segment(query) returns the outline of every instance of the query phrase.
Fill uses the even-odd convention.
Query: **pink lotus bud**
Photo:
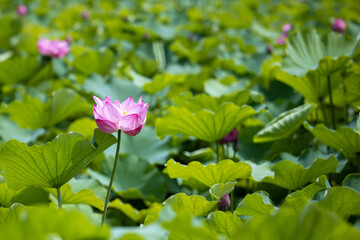
[[[268,44],[266,49],[268,54],[272,54],[273,51],[273,47],[269,44]]]
[[[234,142],[235,144],[238,140],[238,132],[236,128],[234,129],[219,141],[220,144],[221,142],[221,144]]]
[[[231,203],[230,201],[229,194],[227,193],[219,200],[217,205],[219,210],[221,211],[225,211],[229,208]]]
[[[85,10],[84,10],[81,15],[83,16],[81,17],[85,20],[89,19],[90,15],[89,11]]]
[[[285,45],[286,43],[285,39],[283,36],[281,37],[277,39],[276,38],[276,43],[279,45]]]
[[[121,104],[117,99],[112,104],[111,98],[107,97],[103,100],[93,96],[93,98],[96,103],[93,108],[94,117],[98,127],[102,131],[106,133],[111,133],[115,132],[119,130],[123,131],[126,135],[135,136],[140,132],[146,121],[146,116],[148,108],[148,103],[144,103],[140,97],[137,103],[134,102],[132,96],[131,96],[123,102]]]
[[[332,30],[336,32],[341,33],[341,34],[344,33],[344,32],[346,28],[346,24],[342,19],[339,18],[335,19],[335,20],[332,25]]]
[[[292,29],[291,24],[287,23],[288,24],[284,24],[282,27],[283,34],[284,33],[288,33],[291,29],[291,27]]]
[[[24,5],[19,5],[17,9],[17,14],[22,17],[26,16],[27,12],[27,7]]]

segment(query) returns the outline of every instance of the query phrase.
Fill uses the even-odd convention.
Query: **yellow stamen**
[[[123,115],[125,116],[126,115],[126,111],[123,111]]]

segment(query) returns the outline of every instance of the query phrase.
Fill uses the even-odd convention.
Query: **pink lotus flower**
[[[19,5],[17,9],[17,14],[22,17],[26,16],[27,12],[27,7],[24,5]]]
[[[89,19],[90,15],[89,11],[85,10],[82,12],[82,18],[85,20]]]
[[[284,24],[282,27],[283,34],[284,33],[288,33],[291,29],[291,24],[287,23],[288,24]]]
[[[93,98],[96,103],[93,108],[94,117],[98,127],[102,131],[106,133],[111,133],[115,132],[119,130],[123,131],[126,135],[135,136],[140,132],[146,121],[146,116],[148,108],[148,103],[144,103],[140,97],[137,103],[134,102],[132,96],[131,96],[123,102],[121,103],[116,99],[113,104],[110,97],[106,97],[105,100],[97,98],[95,95]]]
[[[66,56],[70,50],[69,45],[67,41],[61,41],[57,39],[52,41],[50,40],[44,39],[40,39],[37,43],[38,50],[41,55],[46,56],[50,56],[54,58],[62,58]]]
[[[344,32],[346,28],[346,24],[342,19],[339,18],[335,19],[335,20],[332,25],[332,30],[336,32],[341,33],[341,34],[344,33]]]

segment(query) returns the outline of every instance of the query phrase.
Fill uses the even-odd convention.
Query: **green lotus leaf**
[[[216,209],[218,201],[208,201],[205,197],[197,195],[191,195],[189,196],[183,193],[180,193],[173,195],[167,199],[164,203],[165,206],[171,206],[171,207],[176,213],[180,215],[183,213],[189,212],[198,217],[207,215],[211,212]]]
[[[319,103],[319,100],[325,98],[328,94],[327,82],[327,78],[321,75],[314,71],[310,71],[303,77],[293,76],[283,71],[278,71],[276,75],[276,79],[290,86],[295,90],[304,96],[307,102],[312,103]]]
[[[97,142],[97,148],[92,145],[83,135],[74,132],[66,134],[58,135],[53,141],[41,146],[36,145],[29,147],[27,145],[16,140],[11,140],[1,145],[0,152],[0,166],[3,170],[3,175],[11,188],[18,189],[28,186],[35,186],[49,188],[57,188],[68,182],[72,178],[90,163],[95,156],[103,151],[117,141],[115,137],[109,134],[102,133],[99,129],[95,129],[95,138]]]
[[[347,175],[343,182],[343,185],[349,187],[353,188],[354,189],[359,193],[360,193],[360,173],[354,173]]]
[[[270,215],[274,208],[269,197],[267,193],[263,191],[259,191],[252,194],[247,194],[244,199],[240,202],[235,211],[236,216],[237,215],[244,215],[256,217],[261,217]]]
[[[324,174],[336,172],[339,164],[337,158],[332,155],[327,156],[310,151],[303,156],[299,158],[295,158],[290,156],[285,156],[284,159],[276,163],[272,167],[272,169],[275,173],[275,177],[265,177],[262,181],[274,184],[281,187],[289,189],[294,190],[301,188],[306,184],[312,180]]]
[[[21,214],[22,217],[16,221],[8,224],[6,228],[0,228],[0,234],[3,239],[8,239],[19,240],[26,239],[31,240],[42,239],[46,239],[50,237],[57,239],[92,239],[105,240],[109,239],[109,229],[105,226],[95,226],[81,213],[77,211],[68,211],[51,208],[29,208],[23,210]]]
[[[86,100],[84,99],[74,91],[70,89],[62,89],[55,92],[51,100],[43,104],[38,98],[34,98],[27,96],[21,101],[14,101],[1,111],[10,114],[10,119],[18,123],[21,128],[26,128],[35,129],[39,128],[52,127],[56,124],[70,117],[77,115],[85,114],[90,111],[90,106]]]
[[[283,202],[282,208],[287,208],[296,212],[296,213],[300,213],[301,211],[306,205],[315,195],[318,192],[325,189],[329,188],[330,186],[325,176],[321,176],[313,183],[312,183],[300,190],[296,191],[290,195],[287,196],[284,203]]]
[[[104,208],[104,201],[106,194],[106,189],[99,183],[93,179],[76,179],[74,178],[60,188],[61,194],[62,204],[88,204],[102,211]],[[56,189],[51,188],[47,190],[52,194],[52,200],[57,203],[57,193]]]
[[[319,124],[314,127],[306,123],[304,125],[306,129],[310,131],[319,141],[337,150],[344,152],[345,155],[351,155],[355,153],[360,152],[360,133],[351,128],[347,127],[338,127],[335,131],[328,128],[323,124]]]
[[[2,229],[6,229],[2,226],[6,226],[15,222],[20,218],[20,215],[24,207],[23,205],[18,203],[13,203],[10,208],[6,208],[2,207],[0,209],[0,227],[1,225],[0,234],[2,230]],[[8,238],[11,239],[13,238]]]
[[[8,187],[8,185],[5,180],[1,177],[0,178],[0,205],[3,207],[11,207],[11,205],[16,203],[20,203],[24,205],[35,205],[41,203],[48,203],[49,199],[49,195],[44,189],[36,187],[32,187],[32,186],[24,188],[20,190],[15,190]]]
[[[250,220],[240,228],[231,240],[235,240],[240,236],[244,239],[251,239],[268,240],[270,235],[272,239],[331,239],[350,239],[354,240],[360,238],[360,232],[355,228],[339,218],[333,213],[319,208],[312,204],[308,204],[299,214],[285,209],[281,209],[273,214],[263,218],[255,218]]]
[[[170,134],[174,135],[177,134],[184,134],[193,136],[201,140],[212,142],[218,141],[232,130],[244,120],[256,114],[255,110],[252,107],[246,106],[239,107],[232,103],[224,103],[214,112],[207,110],[202,110],[195,113],[190,112],[187,108],[170,107],[168,110],[168,114],[162,118],[157,119],[156,124],[156,132],[159,137],[162,138]]]
[[[6,60],[7,61],[0,62],[0,82],[4,84],[15,84],[21,82],[26,82],[32,78],[37,72],[39,69],[39,61],[34,57],[30,58],[22,58],[18,57],[20,58],[14,58]]]
[[[350,215],[354,215],[359,216],[360,214],[360,193],[353,189],[348,187],[333,187],[328,189],[327,189],[322,200],[316,203],[318,207],[334,212],[346,220]]]
[[[73,63],[74,68],[79,71],[86,75],[89,75],[93,73],[97,73],[103,75],[107,74],[112,66],[113,63],[115,59],[113,53],[109,50],[102,52],[97,51],[93,50],[87,50],[85,51],[77,53],[78,52],[74,51],[75,55],[76,53],[75,60]]]
[[[32,130],[28,129],[20,128],[16,122],[12,121],[7,117],[3,115],[1,116],[0,117],[0,134],[2,141],[7,141],[12,139],[16,139],[22,142],[28,143],[36,140],[40,135],[44,134],[45,130],[44,129],[40,129]]]
[[[216,199],[218,200],[222,198],[224,195],[233,191],[235,186],[237,182],[235,181],[229,181],[231,182],[223,183],[219,183],[212,186],[209,190],[210,194]]]
[[[306,74],[310,70],[314,70],[318,69],[323,75],[328,76],[344,67],[347,63],[354,50],[356,42],[351,39],[349,39],[344,35],[331,32],[324,36],[321,36],[314,30],[306,32],[297,32],[297,34],[291,35],[289,39],[289,43],[286,48],[286,56],[283,61],[282,65],[282,69],[293,75],[302,76]]]
[[[112,208],[118,209],[124,213],[127,216],[134,221],[138,223],[140,223],[144,222],[144,220],[149,210],[149,209],[138,210],[128,203],[124,203],[119,199],[117,198],[109,204],[109,207]]]
[[[207,226],[214,234],[226,236],[227,238],[234,237],[238,229],[242,227],[242,220],[236,216],[228,212],[216,211],[214,212],[213,212],[203,221]]]
[[[251,167],[247,164],[243,162],[238,162],[236,163],[231,160],[223,160],[216,164],[210,164],[206,166],[203,165],[199,162],[191,162],[187,165],[181,165],[180,163],[176,163],[172,158],[166,164],[167,170],[170,178],[180,178],[184,180],[189,180],[193,179],[209,187],[211,187],[218,183],[226,183],[230,181],[236,180],[240,178],[246,178],[250,177],[251,171]]]
[[[254,137],[254,142],[257,143],[272,141],[284,138],[292,134],[306,119],[314,106],[312,103],[308,105],[302,105],[298,107],[285,112],[284,112],[264,126],[264,128],[259,131]]]
[[[115,174],[113,186],[114,191],[121,197],[129,199],[144,199],[158,202],[163,200],[165,196],[165,179],[156,167],[150,164],[144,159],[128,154],[127,155],[121,154],[118,163]],[[108,157],[103,163],[103,174],[89,169],[89,173],[104,185],[108,186],[113,167],[113,157]]]

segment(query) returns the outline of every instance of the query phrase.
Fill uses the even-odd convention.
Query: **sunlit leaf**
[[[6,229],[3,227],[16,222],[20,217],[21,212],[24,208],[25,207],[21,204],[16,203],[10,206],[12,207],[9,208],[0,207],[0,224],[1,228],[0,229],[0,234],[2,229]]]
[[[234,237],[237,231],[242,225],[243,224],[241,219],[229,212],[215,211],[210,214],[204,221],[206,223],[208,227],[214,234],[226,236],[227,238]]]
[[[210,194],[216,199],[221,199],[224,195],[233,191],[236,184],[236,181],[229,181],[231,182],[223,183],[219,183],[212,186],[209,190]]]
[[[102,211],[104,207],[104,201],[106,193],[106,189],[97,182],[96,180],[92,179],[86,180],[88,179],[76,179],[74,178],[60,188],[61,192],[61,198],[63,204],[88,204]],[[56,189],[47,189],[53,196],[53,201],[57,203],[57,193]]]
[[[271,202],[267,193],[263,191],[259,191],[261,192],[254,192],[256,193],[246,195],[244,199],[240,202],[235,211],[236,216],[237,215],[244,215],[256,217],[261,217],[270,215],[270,214],[274,209],[274,207]]]
[[[249,177],[251,172],[251,168],[248,164],[241,162],[236,163],[231,160],[223,160],[216,164],[210,164],[206,166],[203,165],[199,162],[191,162],[187,165],[182,165],[178,163],[171,159],[166,164],[168,172],[170,178],[180,178],[186,180],[193,179],[209,187],[213,186],[214,184],[221,183],[225,183],[241,178],[245,178]]]
[[[36,145],[29,147],[27,145],[16,140],[11,140],[2,145],[0,149],[0,165],[3,169],[3,175],[10,186],[16,189],[27,186],[36,186],[50,188],[56,188],[61,186],[67,182],[89,164],[95,156],[116,142],[116,138],[112,135],[103,133],[97,128],[95,134],[98,147],[94,147],[83,135],[74,132],[66,134],[58,135],[53,141],[41,146]]]
[[[81,53],[77,56],[75,58],[73,65],[75,69],[87,75],[89,75],[92,73],[97,73],[103,75],[104,75],[110,72],[109,71],[112,65],[114,60],[114,56],[112,52],[108,50],[103,52],[101,52],[93,50],[88,50],[86,51]]]
[[[224,103],[214,112],[206,110],[199,111],[195,113],[191,113],[188,109],[184,108],[170,107],[167,115],[162,118],[159,118],[156,122],[156,131],[158,136],[162,138],[170,134],[184,134],[191,135],[199,139],[211,142],[217,141],[223,137],[236,127],[243,120],[256,114],[255,110],[248,106],[239,107],[231,103]]]

